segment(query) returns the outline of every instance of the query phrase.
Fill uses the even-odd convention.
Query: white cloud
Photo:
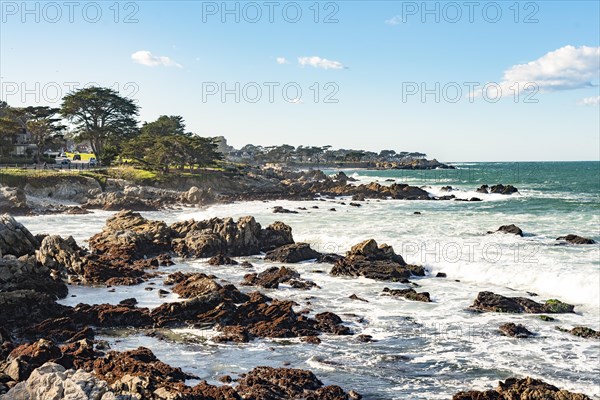
[[[402,17],[399,15],[398,15],[386,20],[385,19],[385,23],[389,25],[399,25],[402,21]]]
[[[548,92],[583,88],[595,86],[592,81],[599,78],[600,60],[600,47],[592,47],[584,46],[576,47],[568,45],[553,51],[549,52],[536,60],[523,64],[518,64],[511,67],[504,72],[503,80],[500,84],[504,93],[509,92],[504,90],[518,84],[521,91],[526,83],[532,83],[538,87],[540,92]]]
[[[298,57],[298,61],[300,65],[304,66],[308,65],[316,68],[331,69],[342,69],[344,68],[343,64],[337,61],[334,61],[318,57],[319,56],[313,56],[311,57]]]
[[[289,63],[286,59],[285,57],[277,57],[276,60],[277,64],[281,65],[285,64],[289,64]]]
[[[135,62],[139,64],[151,67],[160,66],[171,67],[175,67],[182,68],[182,66],[173,60],[168,57],[164,56],[155,56],[149,51],[143,50],[135,52],[131,55],[131,59]]]
[[[593,106],[595,106],[600,105],[600,96],[595,96],[584,98],[577,102],[578,105]]]

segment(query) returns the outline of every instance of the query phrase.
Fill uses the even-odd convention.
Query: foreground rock
[[[566,243],[575,244],[593,244],[597,243],[593,239],[587,238],[572,234],[570,234],[565,236],[559,237],[555,240],[564,241],[568,242]]]
[[[22,224],[18,222],[10,215],[5,214],[0,216],[0,256],[9,255],[13,255],[19,257],[25,255],[33,255],[39,244],[37,240]]]
[[[68,290],[66,286],[58,276],[52,276],[50,269],[38,263],[33,255],[17,258],[14,256],[8,255],[0,258],[0,292],[7,292],[21,290],[31,290],[40,293],[46,293],[51,295],[55,298],[63,298],[67,296]]]
[[[116,398],[113,392],[109,390],[107,382],[99,379],[92,374],[79,370],[76,371],[71,369],[67,370],[62,366],[52,362],[48,362],[33,371],[27,380],[19,382],[6,394],[6,399],[14,399],[31,400],[51,398],[60,399],[87,400],[115,400]]]
[[[566,391],[546,383],[544,381],[528,377],[523,379],[510,378],[503,382],[499,382],[499,386],[494,390],[461,392],[452,397],[453,400],[547,400],[591,400],[591,398],[583,394]]]
[[[236,386],[215,386],[203,381],[192,387],[185,385],[185,379],[198,379],[178,368],[174,368],[157,359],[149,349],[143,347],[123,352],[110,351],[105,355],[98,352],[92,352],[90,357],[71,352],[65,347],[57,347],[47,342],[45,350],[38,347],[26,346],[21,351],[37,349],[42,351],[29,359],[28,368],[40,364],[25,376],[19,377],[19,382],[8,393],[8,399],[37,399],[44,398],[61,399],[86,400],[138,399],[161,400],[181,398],[186,399],[319,399],[340,400],[359,399],[360,395],[352,391],[348,393],[338,386],[326,386],[310,371],[288,368],[257,367],[238,378]],[[64,359],[68,359],[73,369],[66,369]],[[10,383],[12,375],[7,375]],[[57,361],[41,361],[45,359]]]
[[[530,331],[522,324],[508,323],[504,324],[500,325],[499,329],[502,334],[506,336],[514,337],[519,338],[527,338],[535,335]]]
[[[288,263],[297,263],[303,261],[319,258],[322,254],[312,249],[308,243],[296,243],[279,247],[266,253],[265,260],[270,261]]]
[[[544,304],[538,303],[530,299],[522,297],[507,297],[490,292],[480,292],[474,302],[471,308],[478,311],[504,312],[507,313],[570,313],[574,312],[574,306],[562,302],[554,299],[547,300]]]
[[[362,276],[368,278],[379,280],[394,281],[400,281],[408,278],[412,275],[420,276],[424,276],[425,272],[422,266],[407,265],[403,258],[395,253],[392,247],[384,244],[378,246],[376,240],[370,239],[353,246],[343,259],[337,261],[333,267],[330,273],[335,276],[350,276],[357,277]]]
[[[521,237],[523,237],[523,231],[517,226],[513,224],[509,225],[504,225],[499,227],[496,232],[500,232],[517,235]],[[489,234],[495,233],[492,231],[488,231],[488,235]]]

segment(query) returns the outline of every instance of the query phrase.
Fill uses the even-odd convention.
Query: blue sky
[[[600,158],[599,57],[599,1],[481,2],[413,2],[393,1],[203,2],[199,1],[79,2],[70,10],[62,2],[1,2],[0,59],[1,97],[12,105],[39,104],[59,105],[58,98],[72,87],[93,83],[113,87],[135,99],[141,107],[141,121],[152,121],[162,114],[183,116],[190,130],[206,136],[224,135],[232,145],[256,144],[331,145],[336,148],[393,149],[400,151],[422,151],[443,161],[542,160],[596,160]],[[531,81],[536,92],[521,91]],[[224,7],[240,11],[225,15]],[[471,90],[466,82],[478,83]],[[273,89],[272,103],[269,99],[269,88]],[[222,99],[222,89],[231,91]],[[495,101],[498,89],[504,95]],[[423,99],[422,88],[430,91]]]

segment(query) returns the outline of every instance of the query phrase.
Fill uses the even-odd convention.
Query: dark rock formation
[[[308,289],[318,286],[314,282],[301,279],[299,273],[293,269],[285,267],[277,268],[279,267],[272,267],[258,274],[254,273],[245,275],[243,285],[260,286],[266,288],[277,289],[280,283],[289,283],[293,288]]]
[[[337,261],[331,271],[331,274],[337,276],[362,276],[373,279],[382,280],[400,281],[413,275],[424,276],[424,267],[408,265],[406,263],[400,255],[395,254],[392,247],[384,244],[378,246],[376,240],[370,239],[353,246],[343,259]]]
[[[567,332],[575,336],[581,337],[584,338],[589,338],[600,339],[600,331],[596,331],[588,327],[581,326],[577,326],[569,330],[557,327],[557,329],[563,332]]]
[[[312,249],[308,243],[296,243],[294,244],[290,244],[279,247],[266,253],[265,260],[274,262],[295,263],[312,259],[318,259],[322,254]]]
[[[403,297],[410,300],[416,301],[427,302],[431,302],[430,295],[428,292],[423,292],[417,293],[414,289],[410,288],[406,289],[390,289],[386,287],[383,290],[384,295],[396,297]]]
[[[583,394],[575,393],[559,389],[540,380],[528,377],[523,379],[510,378],[503,382],[499,382],[499,386],[494,390],[461,392],[454,395],[451,400],[532,400],[536,399],[545,400],[591,400],[591,398]]]
[[[538,303],[530,299],[522,297],[507,297],[490,292],[480,292],[478,295],[471,308],[475,310],[482,311],[503,312],[510,313],[570,313],[574,311],[574,306],[562,302],[554,299],[547,300],[544,304]]]
[[[483,185],[475,191],[479,193],[492,193],[509,195],[518,192],[517,188],[511,185],[509,185],[498,184],[490,187],[487,185]]]
[[[597,243],[593,239],[587,238],[572,234],[570,234],[565,236],[559,237],[555,240],[561,240],[571,244],[593,244]]]
[[[523,231],[517,226],[513,224],[509,225],[504,225],[499,227],[495,232],[493,231],[488,231],[488,235],[496,232],[500,232],[517,235],[522,237],[523,235]]]
[[[500,325],[499,329],[502,334],[506,336],[514,337],[519,338],[527,338],[535,335],[525,327],[525,326],[521,324],[509,323],[504,324]]]
[[[285,209],[284,207],[280,206],[275,206],[273,209],[273,213],[277,213],[292,214],[297,214],[298,212],[293,210]]]

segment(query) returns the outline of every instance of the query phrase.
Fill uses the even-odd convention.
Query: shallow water
[[[259,339],[247,344],[215,344],[204,339],[216,334],[211,330],[179,330],[180,335],[197,337],[196,343],[167,343],[132,332],[123,337],[105,336],[116,350],[128,349],[143,345],[152,349],[160,359],[216,384],[217,377],[226,374],[234,376],[260,365],[309,368],[324,382],[356,390],[369,399],[446,399],[459,390],[496,386],[498,380],[513,376],[536,376],[565,389],[580,391],[600,400],[600,342],[578,338],[555,330],[556,325],[567,328],[582,325],[600,330],[600,245],[557,246],[555,238],[572,232],[600,241],[598,195],[598,163],[539,163],[523,165],[473,163],[458,171],[345,171],[363,182],[391,179],[422,186],[435,195],[445,184],[458,188],[457,197],[481,197],[483,202],[367,200],[360,208],[348,206],[349,200],[252,202],[142,214],[147,217],[172,222],[183,219],[252,215],[264,226],[280,219],[292,227],[295,240],[308,242],[318,251],[344,253],[353,245],[369,237],[390,245],[410,263],[425,265],[429,277],[416,279],[421,291],[430,291],[433,303],[422,303],[380,296],[383,287],[402,288],[402,284],[328,276],[330,265],[309,262],[293,265],[305,278],[315,281],[321,288],[303,292],[283,285],[277,290],[260,289],[270,296],[294,300],[314,314],[328,309],[340,315],[356,334],[371,334],[378,342],[363,344],[351,337],[324,336],[319,346],[288,340]],[[536,301],[554,298],[575,304],[576,314],[558,315],[556,322],[543,322],[534,315],[478,314],[466,311],[481,290],[514,296],[529,296],[527,292],[537,292]],[[128,297],[137,297],[140,306],[155,307],[165,301],[177,301],[176,294],[160,299],[156,291],[162,286],[160,278],[136,287],[117,287],[114,293],[105,288],[71,287],[64,304],[117,302]],[[34,233],[72,234],[79,243],[100,230],[111,213],[96,212],[87,216],[59,215],[18,218]],[[177,260],[177,265],[160,269],[166,272],[181,270],[211,273],[238,286],[247,270],[232,266],[210,267],[204,260],[192,261]],[[526,340],[503,337],[496,331],[500,323],[521,322],[538,336]],[[473,191],[482,184],[515,184],[521,193],[511,196],[478,194]],[[525,237],[485,233],[512,222],[525,231]],[[307,207],[297,214],[272,214],[275,204],[291,209]],[[268,267],[261,257],[244,257],[260,272]],[[366,303],[347,299],[353,293],[370,301]],[[430,277],[442,271],[449,276],[445,279]]]

